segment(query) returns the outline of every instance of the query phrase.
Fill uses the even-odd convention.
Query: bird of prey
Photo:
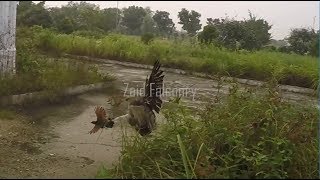
[[[145,87],[145,91],[144,96],[127,98],[127,101],[129,101],[128,109],[129,111],[128,121],[130,125],[134,127],[138,131],[141,136],[144,136],[151,133],[156,127],[155,115],[153,111],[159,113],[161,108],[162,104],[161,96],[163,92],[163,79],[164,75],[162,75],[163,71],[160,69],[161,65],[158,59],[154,64],[152,71],[149,77],[146,78]]]
[[[99,106],[95,108],[95,112],[97,119],[96,121],[93,121],[90,123],[95,124],[95,125],[91,131],[89,133],[91,134],[96,133],[100,129],[106,127],[112,128],[114,124],[114,123],[111,119],[106,117],[106,111],[100,106]]]
[[[145,87],[145,91],[144,96],[136,97],[130,97],[125,100],[128,101],[128,113],[127,115],[112,119],[110,118],[106,119],[106,113],[102,107],[96,108],[97,121],[90,122],[96,125],[90,132],[97,132],[101,128],[107,127],[112,128],[114,124],[114,120],[121,119],[121,117],[125,117],[130,125],[134,127],[138,133],[142,136],[149,134],[156,128],[156,117],[153,111],[159,113],[161,108],[162,104],[161,96],[163,92],[163,79],[164,75],[162,75],[163,71],[160,69],[161,65],[158,59],[154,64],[153,68],[149,77],[146,78]]]

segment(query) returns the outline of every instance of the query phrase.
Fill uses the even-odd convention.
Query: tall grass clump
[[[317,117],[316,108],[308,105],[293,104],[283,101],[276,90],[271,86],[263,93],[258,94],[251,90],[241,92],[236,85],[230,89],[230,93],[223,102],[219,97],[213,102],[208,104],[206,109],[197,111],[189,109],[178,103],[167,103],[162,111],[167,119],[166,123],[160,126],[158,131],[147,137],[126,137],[119,162],[114,169],[100,172],[100,176],[119,178],[233,178],[318,178],[317,158],[318,160]]]
[[[202,72],[214,75],[230,75],[234,77],[243,78],[266,81],[276,74],[281,84],[292,85],[316,89],[318,85],[318,73],[317,69],[318,65],[317,59],[313,57],[293,54],[288,54],[277,52],[271,52],[262,50],[254,52],[238,51],[230,51],[226,49],[212,46],[213,45],[205,46],[194,42],[186,41],[175,41],[155,39],[151,42],[147,44],[143,43],[138,37],[115,34],[111,34],[99,39],[74,35],[56,34],[47,30],[41,33],[40,43],[40,47],[45,47],[60,53],[64,53],[89,56],[103,58],[108,58],[117,60],[134,62],[146,64],[151,64],[156,59],[160,59],[165,67],[178,68],[198,72]]]
[[[29,69],[30,67],[35,68],[24,73],[18,72],[15,76],[1,77],[0,80],[0,97],[2,96],[18,94],[33,92],[38,91],[44,91],[57,92],[66,88],[75,86],[80,85],[84,85],[110,81],[113,79],[108,76],[102,75],[98,72],[96,67],[77,62],[73,62],[70,60],[55,59],[45,58],[33,60],[29,65]]]
[[[55,46],[58,45],[56,36],[51,31],[42,29],[41,27],[36,26],[32,28],[17,28],[17,73],[13,76],[8,76],[0,75],[0,97],[10,95],[40,91],[44,91],[57,92],[66,88],[79,85],[83,85],[109,81],[113,79],[109,76],[100,74],[95,66],[94,66],[69,59],[57,58],[51,58],[44,56],[40,56],[38,48],[41,47],[46,50],[52,50],[53,47],[57,47],[56,51],[64,46]]]

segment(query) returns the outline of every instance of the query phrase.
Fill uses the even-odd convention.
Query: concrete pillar
[[[16,70],[15,63],[16,65],[16,49],[15,45],[16,31],[16,17],[17,5],[18,1],[0,1],[0,73],[1,75],[8,74],[15,74]]]

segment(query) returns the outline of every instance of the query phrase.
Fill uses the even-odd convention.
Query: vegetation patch
[[[38,51],[39,41],[35,32],[38,27],[32,28],[22,28],[17,30],[17,73],[13,76],[2,76],[0,79],[0,97],[3,96],[19,94],[45,90],[46,91],[55,92],[73,86],[91,84],[101,82],[106,82],[112,80],[111,76],[106,75],[102,75],[98,73],[97,67],[87,64],[69,59],[55,58],[50,58],[45,56],[41,56]]]
[[[306,105],[292,104],[285,102],[278,96],[278,92],[273,88],[267,88],[263,95],[252,92],[240,92],[236,84],[230,89],[230,93],[225,102],[216,97],[215,102],[210,102],[205,110],[196,111],[189,109],[178,103],[167,103],[162,111],[167,119],[167,123],[161,126],[158,132],[148,137],[124,137],[122,154],[119,163],[112,169],[100,169],[99,177],[130,178],[304,178],[318,178],[317,158],[318,152],[317,128],[318,123],[316,119],[318,115],[315,107]]]
[[[318,63],[315,57],[292,54],[288,54],[277,52],[271,52],[262,50],[253,52],[239,51],[231,51],[224,48],[220,48],[210,45],[194,44],[187,40],[180,42],[159,39],[155,39],[147,44],[140,41],[139,37],[115,34],[111,34],[101,39],[88,38],[73,35],[57,34],[48,30],[42,30],[39,35],[40,39],[40,46],[43,50],[57,52],[58,54],[65,53],[76,55],[82,55],[100,58],[106,58],[124,61],[127,61],[151,65],[155,59],[160,59],[164,67],[179,68],[196,72],[204,72],[213,75],[219,75],[266,81],[273,77],[277,78],[281,84],[297,86],[316,89],[318,85]]]

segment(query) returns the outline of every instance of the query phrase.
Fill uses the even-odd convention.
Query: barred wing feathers
[[[159,60],[157,60],[154,64],[152,71],[149,77],[146,78],[145,91],[145,96],[144,98],[146,103],[151,110],[155,110],[158,114],[160,110],[160,109],[162,105],[162,101],[160,98],[163,92],[163,79],[164,75],[162,75],[163,71],[161,70],[160,69],[161,66]]]

